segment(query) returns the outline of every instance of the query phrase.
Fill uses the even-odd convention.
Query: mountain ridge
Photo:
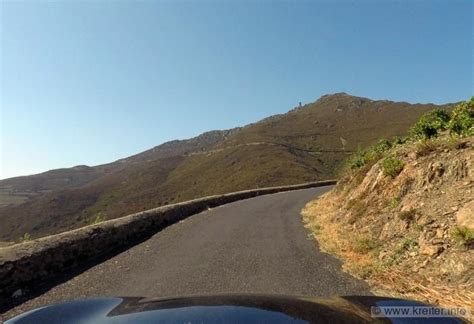
[[[0,206],[0,219],[5,225],[0,232],[0,241],[14,240],[26,232],[36,237],[82,226],[96,220],[113,218],[145,209],[208,195],[266,186],[283,185],[333,178],[337,167],[346,156],[360,147],[365,147],[381,137],[391,137],[404,134],[409,126],[417,120],[422,113],[435,108],[450,109],[453,105],[414,104],[370,99],[341,93],[323,96],[316,101],[293,109],[283,114],[273,115],[251,124],[226,130],[216,130],[204,133],[190,139],[169,141],[137,154],[106,164],[91,167],[83,166],[48,171],[37,175],[0,180],[0,197],[3,201],[17,194],[25,194],[26,198],[13,204]]]

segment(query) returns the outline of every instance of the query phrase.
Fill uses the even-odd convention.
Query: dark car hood
[[[77,300],[40,308],[26,313],[9,320],[5,323],[46,323],[50,324],[61,323],[213,323],[348,323],[370,322],[393,323],[464,323],[458,318],[377,318],[371,317],[371,307],[390,306],[420,306],[424,305],[417,302],[397,299],[371,296],[365,297],[358,296],[340,297],[328,299],[300,297],[257,295],[215,295],[211,296],[188,297],[165,299],[154,299],[135,297],[96,298]]]

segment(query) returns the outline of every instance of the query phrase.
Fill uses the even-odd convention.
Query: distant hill
[[[285,114],[272,116],[253,124],[229,130],[207,132],[189,140],[171,141],[139,154],[109,164],[92,167],[80,166],[68,169],[53,170],[37,175],[0,180],[0,241],[15,241],[25,233],[31,234],[33,238],[83,226],[94,221],[113,218],[150,208],[208,195],[260,187],[298,183],[335,177],[335,171],[342,160],[352,151],[366,147],[382,137],[390,137],[405,134],[407,130],[424,112],[437,108],[449,109],[454,105],[410,104],[405,102],[379,101],[339,93],[324,96],[315,102],[294,109]]]

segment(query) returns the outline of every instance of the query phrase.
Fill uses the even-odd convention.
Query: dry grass
[[[451,137],[451,136],[443,140],[441,144],[445,149],[454,150],[456,150],[465,148],[466,144],[466,141],[465,141],[460,138],[456,137]]]
[[[365,268],[371,264],[372,257],[364,253],[358,252],[354,248],[353,242],[347,239],[347,233],[343,227],[339,226],[332,219],[335,215],[335,204],[329,202],[329,199],[324,199],[329,194],[324,194],[318,202],[317,207],[315,203],[310,203],[303,209],[302,214],[307,227],[310,229],[316,225],[320,230],[315,234],[320,245],[321,250],[328,253],[333,253],[344,259],[348,259],[355,260],[354,264],[354,268]],[[353,267],[348,264],[344,264],[343,267]],[[317,214],[315,211],[317,208]]]
[[[369,235],[361,235],[357,237],[356,238],[355,242],[350,246],[352,246],[354,251],[358,253],[365,254],[366,254],[378,248],[380,244],[377,239],[376,239]]]
[[[416,153],[420,156],[424,156],[436,151],[445,149],[452,150],[456,150],[465,148],[467,142],[463,139],[458,137],[448,136],[441,137],[430,139],[418,141],[415,145],[415,149]]]
[[[413,220],[415,217],[417,213],[417,210],[415,209],[408,209],[410,210],[405,210],[400,212],[398,215],[398,217],[402,220],[409,222]]]
[[[423,140],[416,143],[416,152],[418,156],[424,156],[429,154],[432,152],[436,151],[436,150],[439,146],[440,145],[433,140]]]
[[[454,288],[447,285],[429,283],[429,285],[415,273],[411,273],[396,266],[383,265],[370,250],[360,250],[354,243],[355,238],[347,234],[347,229],[334,219],[342,215],[338,209],[342,200],[330,192],[324,195],[319,199],[306,205],[302,212],[303,218],[309,229],[316,221],[319,231],[315,235],[322,251],[336,255],[344,262],[342,266],[343,270],[357,277],[368,280],[373,289],[381,294],[397,297],[417,300],[423,302],[444,307],[462,307],[474,310],[474,292],[470,292],[468,285],[458,285]]]
[[[431,304],[446,307],[462,307],[470,309],[474,309],[474,292],[469,291],[468,285],[459,285],[456,289],[443,285],[430,283],[429,286],[421,283],[423,280],[412,275],[407,275],[406,271],[394,268],[391,268],[390,271],[374,273],[372,280],[382,287],[384,291],[391,291],[396,292],[396,295],[419,300]]]

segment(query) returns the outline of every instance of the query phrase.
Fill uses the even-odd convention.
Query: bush
[[[366,152],[360,149],[359,149],[351,155],[348,160],[349,167],[352,169],[357,169],[363,167],[366,163],[367,161]]]
[[[408,142],[408,137],[404,137],[396,136],[394,137],[393,138],[391,143],[392,147],[394,147],[402,145]]]
[[[385,152],[389,150],[392,146],[392,145],[389,140],[385,139],[380,139],[379,142],[372,147],[372,150],[376,153],[380,154]]]
[[[385,139],[381,139],[378,143],[364,150],[359,149],[349,158],[348,162],[351,169],[357,169],[367,165],[371,162],[378,160],[382,156],[384,152],[388,151],[392,146],[389,140]]]
[[[404,136],[400,137],[401,136],[395,136],[392,141],[392,146],[402,145],[406,143],[408,141],[408,137]]]
[[[440,109],[436,109],[422,115],[419,121],[411,127],[410,132],[410,136],[415,139],[427,139],[438,136],[439,132],[447,129],[448,123],[450,120],[450,115],[445,111]]]
[[[27,232],[25,233],[24,233],[22,237],[20,239],[21,242],[26,242],[31,240],[31,235]]]
[[[398,198],[393,198],[388,201],[388,205],[389,209],[393,209],[397,208],[400,202],[400,199]]]
[[[457,227],[453,230],[452,234],[455,239],[462,244],[466,246],[470,246],[470,245],[474,244],[474,232],[468,228],[466,227]]]
[[[102,212],[100,212],[96,215],[95,219],[92,219],[89,223],[90,225],[94,225],[102,222],[105,221],[105,218]]]
[[[403,170],[404,166],[404,162],[395,158],[386,158],[382,163],[382,164],[384,175],[394,178]]]
[[[454,109],[451,115],[451,119],[448,124],[447,127],[450,131],[451,134],[462,136],[469,136],[474,135],[474,97],[471,97],[470,101],[467,101],[460,104]]]

